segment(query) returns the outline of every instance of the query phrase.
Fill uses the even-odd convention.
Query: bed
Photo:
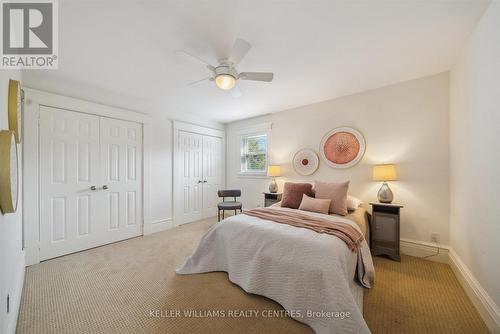
[[[290,212],[296,212],[350,225],[362,232],[365,236],[358,251],[351,251],[341,239],[334,236],[271,221],[243,214],[230,217],[215,225],[204,235],[195,251],[176,272],[180,274],[192,274],[219,271],[227,271],[230,281],[242,287],[246,292],[265,296],[281,304],[285,309],[290,317],[307,324],[317,333],[370,333],[362,315],[363,299],[363,289],[372,287],[374,277],[374,269],[367,241],[368,225],[364,209],[360,208],[346,216],[328,215],[280,207],[278,203],[272,209]]]

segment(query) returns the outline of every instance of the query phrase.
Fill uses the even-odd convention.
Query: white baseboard
[[[439,245],[431,243],[402,238],[400,241],[400,247],[401,253],[412,256],[421,258],[425,258],[427,260],[449,264],[449,247],[447,246]]]
[[[144,235],[147,235],[155,233],[169,229],[173,227],[173,225],[172,218],[166,218],[168,219],[163,219],[154,221],[146,226],[145,225],[144,231]]]
[[[499,308],[480,284],[469,269],[452,248],[449,253],[450,265],[457,278],[484,321],[491,332],[495,334],[500,333],[500,310]]]
[[[18,267],[18,271],[14,276],[15,283],[16,285],[10,296],[10,310],[9,314],[7,318],[7,329],[6,333],[15,334],[16,330],[18,317],[21,303],[21,298],[24,284],[25,270],[25,254],[22,255],[22,260]]]

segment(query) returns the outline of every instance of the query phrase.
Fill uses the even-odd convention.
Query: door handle
[[[95,191],[97,189],[96,186],[92,186],[91,185],[90,190]]]
[[[108,186],[107,185],[103,185],[102,188],[103,190],[107,190],[108,188]]]
[[[207,180],[204,180],[203,183],[207,183]]]
[[[198,184],[202,183],[202,180],[198,180],[197,184],[198,182]]]

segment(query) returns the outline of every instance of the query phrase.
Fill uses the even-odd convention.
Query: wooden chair
[[[230,211],[234,210],[235,215],[237,214],[237,210],[240,210],[240,214],[242,211],[242,203],[237,201],[236,199],[237,197],[241,197],[241,190],[219,190],[218,193],[218,198],[223,197],[223,202],[218,203],[218,221],[220,222],[221,218],[220,214],[222,210],[222,219],[224,219],[225,212],[226,210],[230,210]],[[228,197],[233,197],[233,201],[226,201],[225,198]]]

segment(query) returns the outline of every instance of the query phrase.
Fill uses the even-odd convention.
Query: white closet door
[[[207,136],[203,136],[203,217],[206,218],[215,216],[217,212],[217,205],[220,200],[217,193],[223,181],[222,152],[222,139],[217,137]]]
[[[121,240],[142,234],[142,128],[140,124],[48,107],[40,107],[40,259],[43,260]]]
[[[137,236],[142,234],[142,126],[137,123],[101,117],[100,122],[101,162],[101,168],[102,182],[99,186],[103,202],[103,211],[100,212],[103,223],[106,242],[111,242]]]
[[[203,136],[198,134],[182,131],[178,131],[177,146],[175,159],[177,175],[175,174],[177,187],[174,193],[174,199],[177,211],[176,216],[176,220],[181,224],[201,219],[203,214],[202,195],[203,181],[202,160]]]
[[[89,189],[93,185],[97,185],[99,181],[99,118],[95,116],[48,107],[40,107],[40,114],[40,259],[44,260],[95,246],[101,243],[103,230],[99,218],[100,214],[98,193]]]

